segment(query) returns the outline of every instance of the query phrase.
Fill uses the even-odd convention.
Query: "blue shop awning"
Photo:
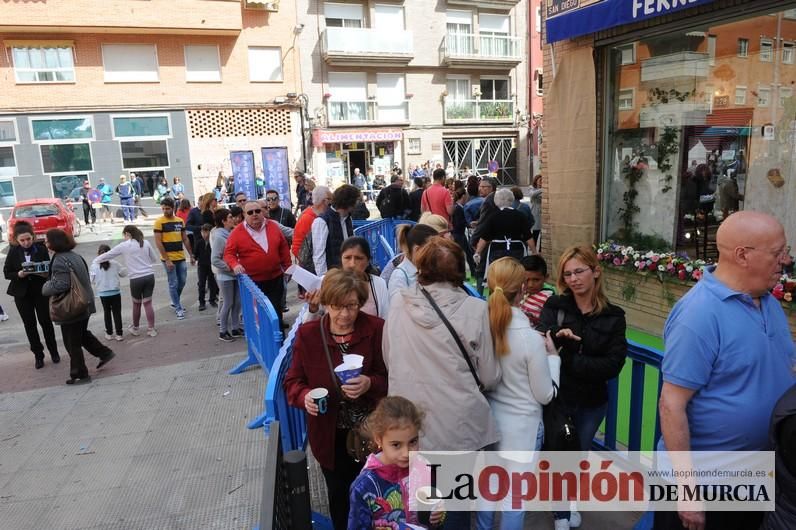
[[[566,39],[594,33],[603,30],[670,14],[685,9],[713,2],[713,0],[545,0],[547,41],[551,43]]]

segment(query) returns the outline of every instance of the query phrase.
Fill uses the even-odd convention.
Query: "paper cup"
[[[327,389],[319,387],[319,388],[312,389],[309,393],[310,397],[319,409],[319,415],[325,415],[328,409],[328,395],[329,393]]]
[[[357,354],[344,354],[343,357],[343,364],[349,365],[361,368],[364,362],[364,356]]]
[[[429,486],[425,486],[417,489],[415,493],[416,507],[416,511],[419,523],[426,526],[430,524],[430,518],[432,513],[438,506],[441,501],[440,497],[442,496],[441,492],[438,490]],[[433,489],[436,498],[431,498]]]
[[[362,371],[362,366],[356,366],[343,363],[335,368],[334,370],[338,378],[343,385],[347,384],[349,380],[356,377],[360,375]]]

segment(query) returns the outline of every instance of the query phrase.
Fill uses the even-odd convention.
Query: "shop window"
[[[796,54],[795,51],[793,42],[786,42],[783,44],[782,55],[782,62],[785,64],[794,64],[794,58]]]
[[[746,105],[747,91],[746,87],[737,86],[735,90],[735,105]]]
[[[634,89],[625,89],[619,91],[618,106],[618,110],[632,110],[634,107],[634,97],[635,93]]]
[[[53,198],[68,199],[75,201],[79,200],[81,187],[84,181],[89,180],[88,174],[72,174],[66,175],[51,176],[51,185]]]
[[[186,82],[221,82],[220,54],[218,45],[187,45],[184,47],[186,74]]]
[[[16,83],[48,83],[75,82],[75,73],[72,47],[66,46],[56,46],[52,47],[12,47],[12,53]]]
[[[421,144],[421,138],[407,138],[407,154],[412,155],[419,155],[422,153]]]
[[[785,108],[791,99],[793,95],[793,89],[789,87],[781,87],[779,90],[779,107]]]
[[[760,107],[769,107],[771,99],[771,91],[770,87],[766,86],[759,86],[758,89],[757,100],[758,98],[757,105]]]
[[[761,39],[760,44],[760,52],[759,57],[761,62],[772,62],[773,58],[773,41],[769,39]]]
[[[62,173],[80,171],[92,171],[93,169],[90,146],[86,143],[80,143],[78,144],[54,144],[40,145],[42,164],[44,173]]]
[[[13,207],[16,203],[14,184],[13,179],[4,178],[0,178],[0,208],[6,208]]]
[[[31,124],[33,135],[33,140],[37,142],[60,141],[94,139],[92,119],[88,117],[76,117],[74,118],[48,119],[31,119]]]
[[[170,130],[169,119],[167,115],[159,115],[157,116],[137,116],[113,117],[114,138],[160,137],[170,137]]]
[[[169,166],[169,161],[167,144],[167,140],[159,140],[155,141],[126,141],[120,142],[121,146],[122,164],[123,168],[127,170],[147,169],[156,168],[165,168]]]
[[[737,54],[738,57],[744,58],[748,57],[749,44],[749,40],[745,38],[739,38],[737,42],[738,43]]]
[[[18,175],[15,161],[14,149],[10,146],[0,146],[0,177],[9,177]]]
[[[104,82],[109,83],[136,83],[159,82],[159,72],[157,50],[155,44],[102,44],[102,54],[104,74]]]
[[[282,67],[281,48],[275,47],[248,47],[249,73],[249,79],[253,82],[282,81]]]

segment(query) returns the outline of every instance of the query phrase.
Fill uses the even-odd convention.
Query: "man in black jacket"
[[[393,173],[391,177],[391,184],[381,190],[376,200],[376,204],[383,219],[392,218],[403,218],[411,212],[411,205],[409,195],[403,186],[403,179],[397,173]]]

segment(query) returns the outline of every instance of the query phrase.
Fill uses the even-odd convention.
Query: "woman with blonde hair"
[[[525,270],[519,261],[511,257],[505,257],[491,263],[487,274],[490,293],[488,307],[490,329],[502,374],[501,380],[487,398],[500,435],[500,440],[492,449],[499,451],[533,451],[541,449],[543,437],[542,406],[550,402],[555,395],[555,386],[559,379],[560,360],[549,332],[545,338],[531,328],[529,320],[518,306],[524,297]],[[523,529],[524,511],[503,511],[499,529],[504,530],[519,530]],[[494,512],[482,510],[478,514],[478,530],[493,529]],[[507,499],[506,508],[510,504],[511,500]]]
[[[202,216],[202,224],[208,224],[215,225],[215,218],[214,213],[218,205],[218,201],[216,198],[214,193],[207,193],[200,198],[199,206]]]
[[[559,400],[573,418],[581,450],[589,450],[595,434],[606,413],[608,397],[607,382],[618,376],[624,365],[627,352],[625,313],[621,308],[610,303],[604,291],[602,271],[594,251],[588,245],[567,248],[560,257],[557,269],[557,286],[560,294],[551,296],[544,305],[540,317],[540,329],[551,332],[556,346],[560,348],[561,367]],[[555,512],[556,529],[575,527],[580,515],[575,512]]]

